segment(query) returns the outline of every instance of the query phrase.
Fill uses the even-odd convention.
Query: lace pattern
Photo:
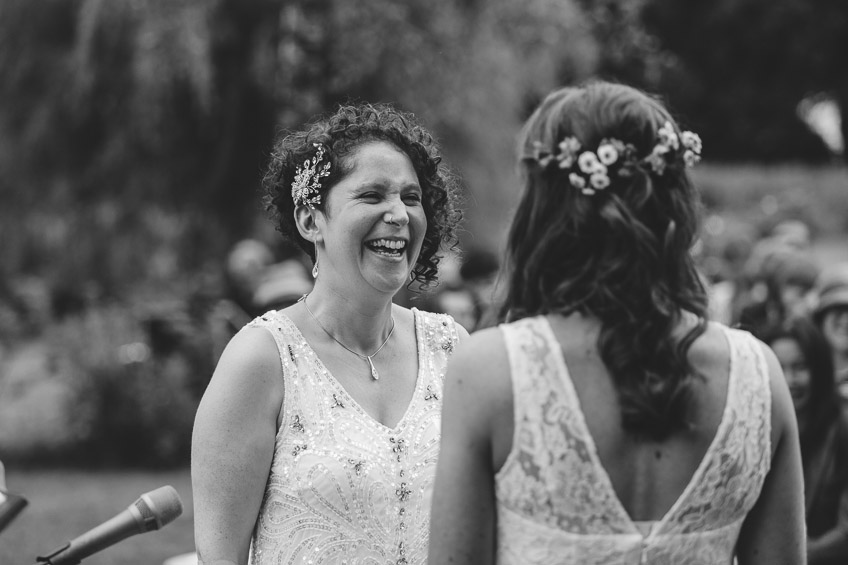
[[[429,512],[440,434],[440,417],[445,364],[458,339],[454,323],[449,316],[424,313],[414,309],[418,350],[419,372],[414,395],[403,417],[394,428],[385,427],[365,412],[328,371],[289,318],[280,312],[271,312],[251,322],[250,326],[266,328],[273,335],[280,353],[285,390],[281,425],[277,433],[271,469],[252,542],[251,561],[252,565],[281,565],[302,564],[400,565],[425,563],[428,548]]]
[[[759,345],[748,333],[724,328],[730,348],[731,364],[726,405],[715,437],[683,494],[661,520],[651,523],[646,534],[632,521],[616,495],[590,435],[558,343],[546,318],[536,317],[501,326],[509,354],[515,405],[515,433],[512,450],[496,479],[498,518],[498,562],[504,564],[588,563],[595,564],[646,563],[677,563],[730,564],[742,521],[756,501],[770,466],[771,399],[767,368]]]

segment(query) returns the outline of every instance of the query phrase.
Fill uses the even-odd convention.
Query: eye
[[[373,191],[369,191],[361,194],[360,197],[361,199],[370,202],[378,202],[383,196],[378,192]]]
[[[408,203],[416,204],[421,202],[422,198],[421,194],[417,192],[411,192],[404,195],[403,200]]]

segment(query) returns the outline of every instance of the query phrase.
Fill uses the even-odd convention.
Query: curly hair
[[[432,134],[420,124],[412,114],[401,111],[387,104],[341,105],[333,115],[316,117],[304,129],[294,132],[283,132],[276,141],[262,183],[265,207],[272,214],[278,230],[314,260],[315,256],[314,244],[299,235],[294,219],[295,206],[291,194],[296,169],[317,152],[313,144],[320,143],[325,147],[324,161],[331,163],[329,175],[321,180],[321,203],[316,205],[317,209],[324,211],[327,193],[353,169],[352,155],[359,146],[374,141],[388,142],[408,156],[417,175],[422,191],[422,205],[427,221],[422,248],[412,272],[412,283],[417,282],[420,287],[429,287],[437,282],[442,245],[451,250],[457,245],[456,230],[462,215],[458,205],[459,179],[442,161],[439,148]]]
[[[609,187],[588,197],[569,184],[567,172],[540,165],[531,155],[535,141],[551,146],[569,136],[575,136],[583,146],[597,147],[603,138],[614,138],[634,146],[641,157],[649,154],[656,143],[659,127],[674,120],[659,101],[632,87],[595,81],[577,88],[564,88],[550,94],[527,121],[520,137],[521,171],[525,188],[508,237],[506,281],[508,288],[501,318],[511,320],[550,313],[579,313],[595,317],[602,322],[597,347],[617,389],[623,427],[638,437],[660,440],[688,426],[690,379],[697,375],[686,358],[689,347],[706,329],[707,295],[690,252],[698,233],[700,202],[682,163],[671,162],[661,176],[644,167],[637,168],[632,175],[612,177]],[[680,341],[673,336],[676,327],[687,310],[698,316],[698,324]]]

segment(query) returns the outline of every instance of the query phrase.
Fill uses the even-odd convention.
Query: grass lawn
[[[19,471],[7,468],[8,491],[25,496],[30,503],[23,511],[0,535],[0,565],[33,565],[37,556],[44,554],[117,514],[134,502],[140,495],[164,485],[172,485],[182,498],[184,513],[164,529],[130,537],[84,560],[83,565],[161,565],[166,558],[194,550],[192,505],[189,470],[150,473],[135,471],[120,472],[50,471]]]

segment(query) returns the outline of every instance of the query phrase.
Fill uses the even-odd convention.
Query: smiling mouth
[[[378,239],[376,240],[367,241],[365,244],[369,249],[380,255],[388,257],[397,258],[401,257],[404,253],[407,247],[407,242],[402,240],[386,239]]]

